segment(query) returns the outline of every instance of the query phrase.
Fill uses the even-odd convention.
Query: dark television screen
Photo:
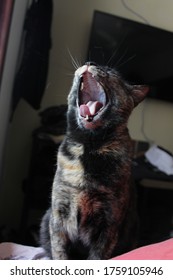
[[[173,102],[173,33],[144,24],[138,23],[127,19],[101,12],[95,10],[92,25],[89,45],[88,49],[87,60],[95,62],[102,65],[108,65],[116,68],[126,80],[133,84],[146,84],[150,85],[150,91],[149,96],[155,98]]]

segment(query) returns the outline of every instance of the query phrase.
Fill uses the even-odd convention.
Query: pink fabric
[[[113,258],[113,260],[173,260],[173,238],[172,238],[165,241],[158,243],[142,247],[139,248],[124,254],[117,257]]]
[[[0,243],[0,260],[33,260],[44,259],[48,259],[45,254],[44,250],[42,248],[38,247],[34,247],[21,245],[9,242],[3,242],[5,243]]]
[[[173,238],[172,238],[165,241],[158,243],[142,247],[134,250],[127,253],[114,258],[112,259],[115,260],[173,260]],[[28,260],[31,259],[35,260],[42,259],[48,259],[45,254],[44,250],[41,248],[37,247],[25,246],[13,243],[0,243],[0,260],[4,259],[8,260],[11,259],[19,260],[24,259]]]

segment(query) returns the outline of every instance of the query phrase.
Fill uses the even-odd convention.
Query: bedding
[[[48,259],[45,254],[44,250],[42,248],[38,247],[34,247],[21,245],[9,242],[3,242],[5,243],[0,243],[0,260],[35,260]]]
[[[139,248],[114,258],[112,259],[117,260],[173,260],[173,238],[166,240],[161,242],[145,246]]]
[[[149,245],[145,246],[139,248],[122,255],[121,255],[111,259],[116,260],[173,260],[173,238],[171,238],[166,240],[159,243]],[[45,260],[49,258],[47,258],[43,249],[39,247],[34,247],[21,245],[9,242],[3,242],[5,243],[0,243],[0,260]]]

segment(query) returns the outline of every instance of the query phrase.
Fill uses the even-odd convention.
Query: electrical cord
[[[128,6],[125,1],[126,0],[121,0],[122,4],[126,9],[139,18],[143,20],[142,21],[146,23],[148,25],[150,25],[149,21],[140,14],[135,11]]]

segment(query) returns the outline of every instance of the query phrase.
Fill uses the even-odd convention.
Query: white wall
[[[104,11],[138,21],[143,21],[126,9],[119,0],[54,0],[54,15],[52,28],[53,46],[51,51],[50,64],[47,86],[42,103],[42,109],[52,105],[65,103],[68,92],[71,85],[72,77],[74,70],[67,49],[68,47],[73,55],[82,63],[84,63],[88,44],[89,34],[93,12],[94,9]],[[9,130],[9,135],[7,143],[7,149],[5,165],[4,182],[4,192],[0,194],[0,212],[2,217],[0,217],[3,222],[13,226],[17,226],[20,219],[20,213],[22,202],[22,193],[21,188],[23,180],[27,175],[31,146],[31,134],[33,129],[38,126],[39,121],[38,112],[34,111],[27,103],[21,101],[15,113],[14,118]],[[172,108],[173,104],[169,104],[158,101],[148,101],[146,105],[145,102],[136,108],[130,120],[129,125],[131,136],[137,139],[144,139],[141,129],[141,125],[142,117],[144,117],[144,125],[147,136],[159,144],[173,152],[173,112]],[[126,0],[125,2],[136,12],[140,14],[148,20],[151,25],[160,27],[168,30],[173,31],[173,19],[172,15],[173,7],[173,0],[147,0],[143,1],[135,0]]]

